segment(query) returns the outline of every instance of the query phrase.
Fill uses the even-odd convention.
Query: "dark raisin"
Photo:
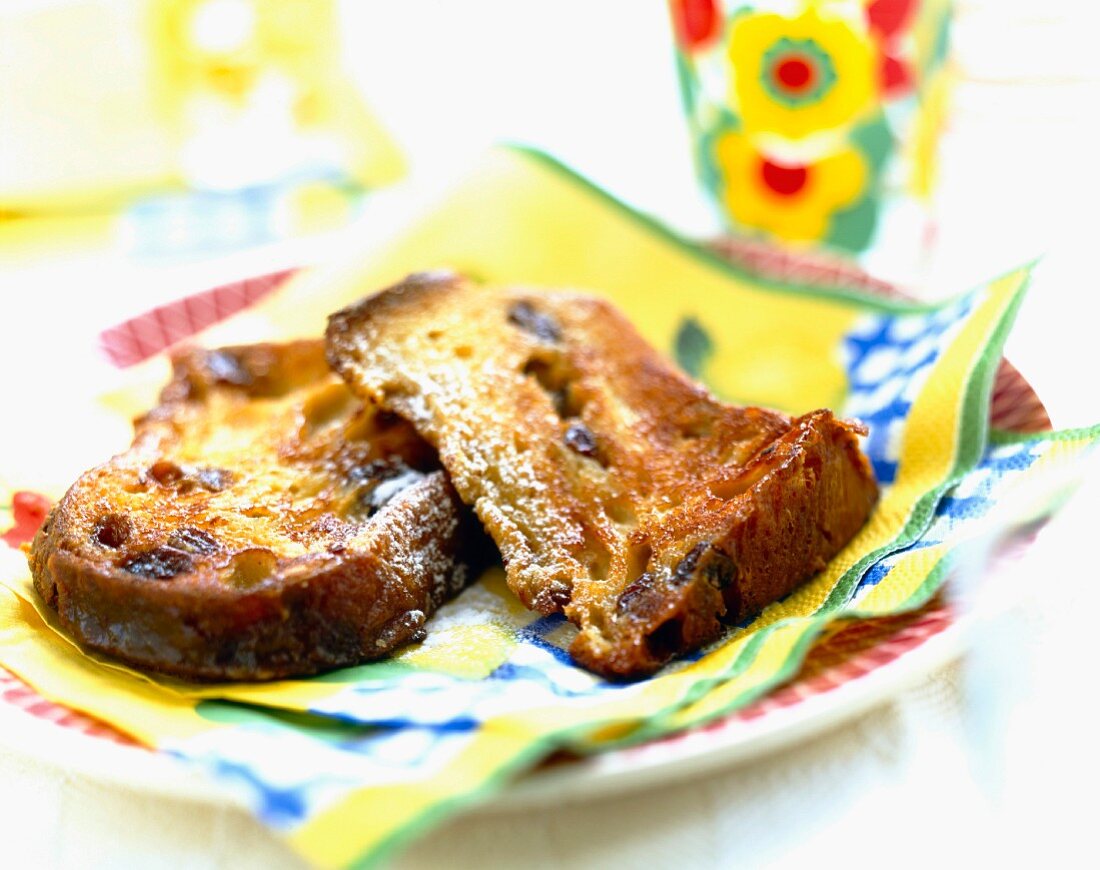
[[[735,616],[740,610],[740,590],[735,581],[738,575],[737,564],[730,556],[707,543],[700,543],[689,552],[674,569],[670,581],[675,586],[683,586],[694,579],[699,578],[721,593],[725,604],[727,617]]]
[[[227,638],[219,643],[215,652],[215,664],[219,666],[224,667],[235,661],[240,643],[240,638]]]
[[[654,586],[656,582],[656,577],[651,573],[645,572],[634,581],[628,585],[620,595],[617,604],[617,608],[620,612],[630,609],[633,600],[639,596],[651,590]]]
[[[232,473],[226,469],[208,467],[200,469],[194,472],[194,477],[199,483],[204,488],[212,492],[220,492],[229,486],[233,479]]]
[[[759,456],[763,458],[769,456],[775,452],[776,448],[775,444],[771,444],[760,451]]]
[[[220,543],[212,536],[203,530],[189,527],[178,529],[171,533],[167,542],[169,547],[188,553],[199,555],[208,555],[216,552],[221,549]]]
[[[130,573],[151,579],[166,580],[191,570],[193,566],[191,558],[188,554],[168,546],[163,545],[134,556],[122,563],[121,567]]]
[[[645,639],[647,649],[651,657],[659,662],[666,661],[681,652],[684,646],[683,633],[683,623],[681,619],[674,618],[663,623],[650,633]]]
[[[567,429],[563,438],[565,445],[577,453],[587,457],[597,457],[597,443],[594,435],[583,423],[573,422]]]
[[[703,567],[704,576],[711,585],[720,590],[728,589],[733,585],[738,573],[736,564],[731,557],[717,550],[712,550],[712,556]]]
[[[183,470],[177,465],[167,460],[159,460],[152,465],[148,470],[148,475],[154,479],[157,483],[163,486],[169,486],[178,483],[184,476]]]
[[[101,545],[112,548],[117,548],[123,545],[130,537],[132,530],[131,521],[125,516],[120,514],[112,513],[104,516],[97,522],[93,534],[94,539]]]
[[[545,589],[537,596],[536,602],[538,609],[542,612],[561,611],[572,599],[571,589],[563,583],[557,582],[553,586]]]
[[[529,302],[525,300],[521,300],[513,305],[509,310],[508,317],[509,322],[539,339],[548,342],[557,342],[561,340],[561,330],[556,320],[549,315],[539,311]]]
[[[744,607],[742,592],[739,585],[731,582],[722,592],[722,598],[726,609],[724,614],[720,617],[722,622],[729,624],[736,624],[750,614]]]
[[[217,350],[208,354],[206,358],[206,368],[214,381],[240,386],[249,386],[254,380],[252,373],[243,364],[239,357],[229,351],[223,350]]]
[[[681,586],[693,578],[700,558],[710,545],[705,542],[701,542],[694,547],[675,567],[670,578],[672,585]]]

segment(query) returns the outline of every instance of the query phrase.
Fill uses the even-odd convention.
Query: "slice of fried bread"
[[[427,615],[464,585],[486,539],[449,484],[435,453],[405,421],[356,399],[326,365],[322,341],[187,351],[174,360],[174,376],[156,408],[137,421],[133,447],[83,475],[58,503],[33,542],[30,561],[36,589],[80,643],[144,668],[200,679],[265,679],[309,673],[377,658],[422,635]]]
[[[446,273],[416,275],[332,316],[327,333],[329,361],[357,393],[399,413],[434,445],[460,496],[473,507],[502,551],[510,586],[526,605],[544,613],[562,610],[580,629],[570,651],[585,666],[611,677],[637,677],[718,637],[725,623],[741,621],[789,592],[823,567],[863,524],[877,498],[877,484],[856,439],[861,427],[820,410],[795,419],[770,410],[724,406],[668,364],[607,302],[579,295],[484,289]]]

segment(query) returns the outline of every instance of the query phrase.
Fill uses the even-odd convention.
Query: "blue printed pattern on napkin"
[[[990,446],[979,464],[964,477],[938,504],[932,523],[918,541],[876,562],[864,575],[853,597],[852,607],[858,608],[859,601],[875,586],[884,580],[901,559],[914,550],[969,538],[981,531],[983,521],[1001,498],[1019,482],[1020,477],[1045,453],[1051,449],[1053,442],[1038,435],[1034,440]]]
[[[974,305],[975,297],[972,292],[935,312],[908,314],[870,315],[862,319],[845,338],[843,344],[844,361],[849,380],[849,395],[842,409],[843,414],[861,419],[870,430],[864,445],[880,484],[887,485],[896,480],[901,434],[907,414],[936,361]]]

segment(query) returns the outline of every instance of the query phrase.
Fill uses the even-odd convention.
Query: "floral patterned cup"
[[[857,257],[876,245],[884,234],[906,233],[922,245],[929,233],[913,232],[915,215],[925,215],[934,186],[936,149],[945,114],[949,69],[946,61],[951,14],[951,0],[793,0],[765,2],[706,0],[670,0],[684,104],[695,144],[696,161],[701,180],[732,231],[804,248],[823,248]]]

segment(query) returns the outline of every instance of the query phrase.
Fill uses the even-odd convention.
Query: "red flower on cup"
[[[911,90],[914,85],[914,77],[910,64],[901,54],[901,41],[919,6],[919,0],[873,0],[866,7],[866,16],[869,30],[879,47],[879,80],[882,93],[888,97],[899,96]]]
[[[868,4],[866,12],[868,24],[872,33],[882,40],[886,41],[896,37],[902,33],[912,19],[919,4],[919,0],[873,0]]]
[[[694,51],[704,48],[716,39],[721,29],[722,15],[718,0],[670,0],[670,11],[677,40],[685,50]]]

